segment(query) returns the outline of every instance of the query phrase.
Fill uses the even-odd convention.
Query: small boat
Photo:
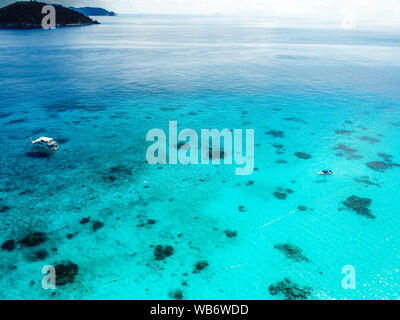
[[[317,173],[320,175],[329,175],[333,174],[332,170],[323,170]]]
[[[32,140],[32,138],[30,138],[32,145],[34,145],[36,147],[42,148],[53,151],[57,151],[59,149],[59,145],[57,143],[53,138],[45,137],[41,137],[35,140]]]

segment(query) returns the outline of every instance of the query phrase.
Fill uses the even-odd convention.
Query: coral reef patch
[[[294,155],[299,158],[302,159],[306,159],[304,160],[310,159],[313,157],[309,154],[304,152],[295,152]]]
[[[29,234],[19,241],[23,246],[30,247],[36,246],[48,240],[46,233],[38,231]]]
[[[10,252],[14,250],[15,248],[15,240],[7,240],[2,244],[1,249],[4,250],[8,251]]]
[[[174,290],[170,292],[169,293],[169,297],[172,299],[178,300],[182,300],[183,298],[183,293],[181,289],[177,289],[175,290]]]
[[[79,269],[78,265],[70,261],[62,261],[58,263],[55,263],[54,265],[56,272],[56,285],[61,286],[65,285],[69,283],[73,283],[77,274]]]
[[[346,159],[351,160],[356,159],[360,159],[363,157],[357,154],[357,150],[347,145],[343,144],[339,144],[334,148],[332,149],[336,150],[340,150],[342,152],[337,153],[336,155],[340,157],[346,157]]]
[[[103,227],[104,227],[104,223],[100,221],[93,221],[92,224],[92,228],[94,232],[95,232],[99,229]]]
[[[205,260],[201,260],[196,263],[194,268],[193,273],[198,273],[202,271],[204,269],[209,265],[207,261]]]
[[[297,262],[309,262],[310,260],[303,254],[303,250],[300,248],[294,245],[284,243],[286,244],[278,244],[274,245],[274,248],[278,250],[284,254],[287,258],[293,260]]]
[[[343,201],[343,204],[354,211],[359,215],[361,215],[371,219],[375,219],[375,216],[374,216],[369,208],[370,204],[371,204],[372,200],[368,198],[363,198],[353,195],[349,197],[348,197],[346,201]]]
[[[284,138],[284,133],[283,131],[275,130],[271,130],[267,132],[264,134],[270,135],[274,138]]]
[[[225,230],[224,232],[227,237],[229,238],[236,237],[237,235],[237,231],[235,230]]]
[[[156,260],[163,260],[168,257],[172,255],[174,251],[173,247],[169,245],[164,246],[160,245],[157,245],[154,250],[154,255]]]
[[[289,278],[285,278],[285,279],[269,286],[269,291],[271,295],[283,295],[286,300],[305,300],[309,298],[311,294],[311,288],[307,286],[301,286],[293,282]]]
[[[369,168],[375,171],[381,172],[382,173],[389,169],[391,169],[394,167],[399,167],[400,165],[395,163],[378,161],[371,161],[366,164]]]

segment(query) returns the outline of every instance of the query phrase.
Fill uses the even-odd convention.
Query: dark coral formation
[[[79,268],[76,264],[70,261],[63,261],[55,264],[56,276],[56,285],[63,286],[61,285],[65,285],[68,283],[73,283],[75,279],[75,277],[78,273]]]
[[[17,119],[11,120],[5,123],[7,125],[17,124],[21,123],[25,123],[26,121],[26,119],[20,118],[22,119]]]
[[[110,119],[129,119],[129,117],[128,113],[121,111],[119,112],[117,112],[109,116]]]
[[[273,146],[275,149],[275,153],[278,154],[283,154],[286,150],[285,146],[280,144],[273,144]]]
[[[148,219],[148,220],[144,222],[141,220],[139,221],[141,222],[136,225],[138,228],[141,227],[150,226],[155,224],[156,222],[156,220],[152,219]]]
[[[372,161],[367,163],[368,168],[380,172],[384,172],[389,169],[391,169],[394,167],[400,167],[400,164],[394,163],[392,163],[392,156],[388,154],[382,153],[378,153],[378,157],[379,156],[384,159],[385,162],[381,161]]]
[[[108,181],[113,182],[117,180],[117,178],[113,175],[108,175],[110,176],[105,176],[103,177],[105,181]]]
[[[35,252],[34,253],[33,259],[31,260],[36,261],[41,261],[45,260],[48,256],[48,252],[44,249],[41,249]]]
[[[400,127],[400,122],[395,122],[389,121],[387,122],[393,126],[398,127]]]
[[[381,186],[377,183],[372,182],[368,176],[362,176],[358,178],[354,178],[354,180],[358,183],[362,183],[367,185],[365,186],[370,186],[368,185],[375,186],[379,186],[377,187]]]
[[[175,290],[174,290],[170,292],[169,293],[169,297],[172,299],[178,300],[182,300],[183,298],[183,293],[181,289],[177,289]]]
[[[285,200],[288,194],[290,194],[294,192],[293,190],[289,188],[285,189],[281,188],[282,187],[278,187],[277,186],[276,191],[273,192],[273,194],[277,199],[281,200]]]
[[[12,113],[0,112],[0,119],[3,119],[8,117],[12,115]]]
[[[295,152],[294,155],[299,158],[302,159],[306,159],[304,160],[310,159],[313,157],[309,154],[304,152]]]
[[[15,240],[7,240],[2,244],[1,249],[4,250],[8,251],[10,252],[14,250],[15,248]]]
[[[347,136],[351,134],[352,132],[353,131],[345,130],[335,130],[335,133],[339,135],[343,135]]]
[[[303,250],[300,248],[294,245],[288,244],[277,244],[273,247],[283,253],[287,258],[293,260],[297,262],[309,262],[310,260],[304,255],[303,254]]]
[[[80,224],[85,224],[90,222],[90,217],[85,217],[80,220]]]
[[[23,195],[34,194],[34,191],[30,189],[26,189],[21,191],[20,190],[19,195]]]
[[[244,207],[246,206],[240,205],[238,208],[239,211],[241,212],[245,212],[248,210]]]
[[[284,133],[283,131],[275,130],[271,130],[267,132],[264,134],[271,135],[272,135],[273,138],[282,138],[284,137]]]
[[[389,169],[391,169],[394,167],[399,167],[400,165],[395,163],[378,161],[371,161],[373,162],[368,162],[367,165],[369,168],[375,171],[382,172],[382,173]]]
[[[296,208],[300,211],[306,211],[307,209],[307,207],[302,205],[300,205]]]
[[[379,142],[380,140],[375,138],[366,136],[363,136],[359,138],[360,140],[368,142],[371,144]]]
[[[154,253],[155,259],[158,260],[163,260],[168,257],[172,255],[174,251],[173,247],[169,245],[163,246],[161,245],[157,245],[155,248]]]
[[[285,279],[269,286],[269,291],[271,295],[276,295],[280,294],[283,295],[286,300],[305,300],[309,298],[311,294],[311,288],[307,286],[301,286],[293,282],[290,279],[286,278]]]
[[[92,227],[94,232],[103,227],[104,227],[104,223],[100,221],[93,221],[92,223]]]
[[[176,111],[181,109],[183,107],[179,106],[164,106],[159,108],[161,109],[159,110],[164,111]]]
[[[132,169],[127,167],[123,165],[116,165],[118,166],[113,166],[109,168],[109,174],[104,175],[103,178],[106,181],[114,182],[115,181],[118,179],[125,179],[132,175]]]
[[[342,157],[347,157],[345,158],[349,160],[356,159],[360,159],[363,157],[357,154],[357,150],[344,144],[339,144],[334,148],[332,149],[337,150],[343,151],[338,153],[335,155]]]
[[[6,212],[10,210],[11,208],[10,206],[6,205],[1,205],[0,208],[0,213]]]
[[[237,231],[235,230],[225,230],[224,232],[228,238],[236,237],[237,235]]]
[[[114,166],[110,167],[110,172],[111,174],[122,175],[122,176],[125,175],[125,176],[132,175],[132,169],[127,167],[123,165],[116,165],[118,166]]]
[[[394,167],[399,167],[400,165],[400,164],[394,163],[392,161],[393,156],[385,153],[377,153],[379,154],[377,155],[383,159],[383,161],[374,161],[367,163],[367,166],[373,170],[380,172],[384,172],[389,169],[391,169]]]
[[[287,118],[284,118],[285,121],[291,121],[304,124],[307,124],[307,122],[299,118],[291,117]]]
[[[343,201],[343,204],[354,211],[358,214],[364,216],[368,218],[374,219],[375,217],[372,213],[369,207],[372,201],[371,199],[367,198],[361,198],[357,196],[353,195],[349,197],[348,197],[346,201]]]
[[[87,105],[82,103],[78,101],[64,101],[66,102],[61,101],[50,105],[44,106],[44,109],[48,112],[56,112],[60,113],[77,110],[78,111],[97,112],[105,111],[107,109],[102,105]]]
[[[29,234],[21,240],[20,239],[20,243],[24,246],[31,247],[36,246],[48,240],[46,233],[37,231]]]
[[[370,168],[375,171],[381,172],[385,172],[389,167],[390,169],[390,165],[384,162],[380,161],[371,161],[373,162],[368,162],[367,165]]]
[[[287,196],[287,194],[282,192],[276,191],[274,191],[273,194],[277,199],[281,200],[285,200]]]
[[[393,157],[394,156],[384,153],[378,153],[378,156],[384,159],[385,162],[391,162]]]
[[[356,153],[357,151],[357,150],[351,147],[344,144],[339,144],[333,149],[345,151],[347,153]]]
[[[209,265],[207,261],[206,260],[202,260],[197,262],[193,271],[193,273],[198,273],[202,271],[204,269]]]

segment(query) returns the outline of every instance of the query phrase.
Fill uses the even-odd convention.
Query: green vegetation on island
[[[74,7],[69,7],[69,9],[74,10],[83,14],[87,16],[115,16],[116,14],[115,12],[106,10],[102,8],[92,7],[82,7],[78,8]]]

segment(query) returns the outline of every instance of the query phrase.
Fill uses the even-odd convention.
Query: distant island
[[[41,12],[46,3],[35,1],[19,1],[21,2],[16,2],[0,9],[0,28],[15,29],[29,29],[42,28],[42,20],[45,15]],[[66,26],[78,26],[98,24],[100,23],[78,12],[62,6],[54,6],[56,10],[56,23],[57,27]]]
[[[87,16],[114,16],[118,15],[116,13],[112,11],[108,11],[102,8],[92,7],[82,7],[78,8],[74,7],[69,7],[69,9],[76,11],[83,14]]]

